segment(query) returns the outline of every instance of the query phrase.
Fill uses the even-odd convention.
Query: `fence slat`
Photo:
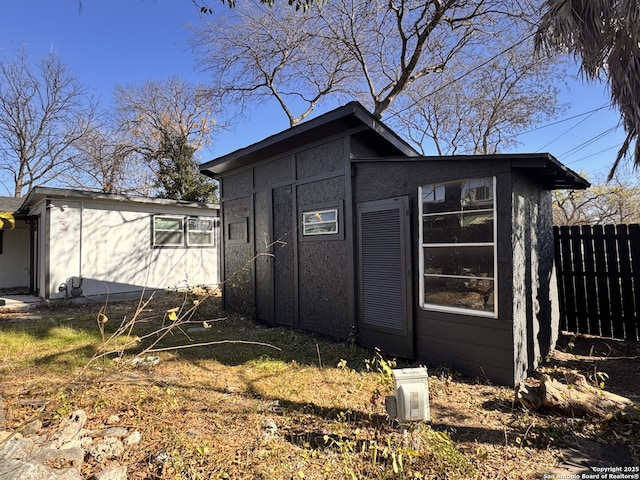
[[[604,230],[602,225],[595,225],[593,228],[593,236],[595,260],[596,272],[596,279],[598,294],[600,335],[606,337],[611,337],[613,333],[612,324],[612,316],[611,307],[609,299],[609,280],[607,271],[606,252],[606,247],[604,239]]]
[[[574,286],[576,306],[576,310],[577,332],[589,334],[589,327],[587,315],[586,294],[586,288],[584,268],[581,227],[575,225],[569,229],[571,237],[570,246],[572,254],[572,272],[574,280]]]
[[[626,339],[640,341],[640,225],[636,224],[629,224],[629,246],[631,261],[631,269],[633,284],[633,290],[634,310],[633,314],[634,322],[633,326],[629,325],[627,332],[628,338]]]
[[[584,225],[581,230],[585,278],[586,310],[588,333],[592,335],[601,335],[599,315],[598,295],[598,291],[596,279],[596,271],[592,229],[590,225]]]
[[[562,254],[563,250],[561,240],[561,232],[560,227],[555,226],[553,227],[554,235],[554,261],[556,268],[556,279],[558,287],[559,314],[560,318],[560,328],[567,331],[569,330],[567,323],[566,290],[565,281],[566,276],[563,270],[563,265]]]
[[[609,281],[609,293],[612,317],[613,335],[614,338],[624,338],[623,315],[620,282],[618,245],[615,225],[605,225],[605,241],[607,253],[607,261]]]
[[[620,284],[622,296],[622,305],[623,309],[622,322],[624,330],[624,338],[629,338],[633,335],[630,333],[635,330],[633,287],[631,268],[631,261],[628,242],[629,242],[627,225],[617,225],[618,249],[620,280]]]
[[[577,332],[577,327],[576,304],[574,282],[572,271],[572,258],[570,230],[568,227],[560,227],[560,238],[562,257],[562,264],[561,268],[563,279],[565,303],[565,317],[566,327],[568,331]]]

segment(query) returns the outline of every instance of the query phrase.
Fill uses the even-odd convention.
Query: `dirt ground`
[[[564,418],[551,413],[527,412],[516,404],[514,390],[493,385],[481,379],[465,378],[445,368],[432,367],[429,381],[432,428],[437,431],[446,432],[476,469],[473,478],[520,479],[544,478],[549,473],[557,476],[590,472],[587,466],[640,466],[640,446],[637,441],[640,424],[621,423],[614,419],[601,422],[595,422]],[[603,381],[605,390],[627,397],[640,405],[640,344],[592,337],[563,334],[550,358],[543,362],[538,372],[560,379],[566,371],[578,371],[595,385]],[[309,440],[316,433],[320,439],[334,422],[334,412],[324,412],[320,405],[311,408],[309,403],[281,402],[273,416],[278,426],[283,445],[297,452],[298,459],[306,456],[305,448],[316,448]],[[224,403],[262,414],[274,411],[273,399],[262,398],[254,391],[245,391],[241,385],[221,384],[223,374],[217,373],[203,394],[202,405],[210,403],[218,395]],[[182,417],[173,420],[185,430],[206,430],[202,425],[220,422],[205,408],[200,408],[194,392],[194,398]],[[181,386],[189,386],[191,374],[168,362],[160,365],[152,374],[164,379],[179,378]],[[227,425],[228,432],[218,440],[222,449],[225,438],[237,437],[237,445],[250,441],[242,436],[255,430],[256,419],[252,418],[246,425]],[[0,322],[27,321],[36,311],[24,313],[4,312],[0,310]],[[146,463],[141,462],[130,478],[171,478],[148,475]],[[113,408],[102,412],[93,421],[103,421],[109,414],[118,413],[119,404],[113,400]],[[18,397],[22,386],[17,382],[4,385],[10,398],[14,388]],[[239,329],[250,331],[252,326],[244,320],[234,319]],[[68,309],[69,314],[84,307],[73,306]],[[379,406],[379,416],[383,418],[384,408]],[[239,423],[243,415],[233,415]],[[315,457],[310,453],[310,464]],[[128,411],[124,403],[121,410]],[[158,448],[150,445],[146,449]]]
[[[543,363],[538,372],[547,374],[561,381],[565,372],[572,371],[582,374],[591,383],[595,385],[599,384],[607,391],[628,398],[640,407],[640,343],[585,335],[576,335],[564,332],[561,336],[548,362]],[[640,422],[636,421],[627,425],[621,425],[614,419],[605,425],[605,434],[597,441],[577,435],[572,441],[566,442],[568,447],[563,451],[570,464],[585,464],[603,466],[640,466]],[[625,433],[630,435],[626,438],[625,445],[617,445],[614,439],[620,439]]]
[[[606,390],[631,399],[640,404],[640,343],[583,335],[579,336],[565,333],[560,338],[556,348],[552,355],[552,363],[545,368],[554,368],[559,371],[568,370],[575,370],[583,374],[588,379],[595,381],[599,371],[606,374],[603,379]]]

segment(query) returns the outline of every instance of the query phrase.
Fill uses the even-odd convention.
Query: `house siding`
[[[253,232],[253,208],[251,196],[245,196],[231,200],[223,201],[223,213],[222,217],[225,246],[223,279],[225,283],[223,289],[224,307],[231,310],[253,312],[254,298],[254,266],[251,260],[254,255],[252,238]],[[246,232],[246,238],[229,240],[231,225],[242,225]],[[225,188],[225,192],[230,190]]]
[[[330,171],[344,172],[344,153],[342,140],[341,138],[301,151],[296,154],[296,177],[298,180],[319,175],[323,175]]]
[[[294,259],[296,257],[297,237],[295,228],[297,217],[294,212],[293,195],[294,185],[287,185],[273,189],[272,198],[273,211],[278,213],[273,218],[273,238],[275,243],[272,249],[274,257],[274,322],[283,325],[294,326],[296,319],[296,303],[295,298],[297,289],[293,289],[297,278]]]
[[[273,160],[263,164],[257,165],[254,169],[254,184],[259,190],[268,186],[273,186],[285,183],[285,184],[289,184],[293,182],[295,177],[294,168],[294,159],[293,155],[287,155],[287,156]]]
[[[352,287],[347,284],[347,276],[343,273],[347,260],[347,252],[344,237],[345,222],[343,205],[344,199],[344,179],[342,175],[333,178],[301,184],[297,188],[298,221],[302,220],[302,214],[305,209],[312,209],[319,205],[335,206],[339,208],[338,235],[310,237],[302,237],[302,230],[298,228],[298,286],[299,326],[308,330],[325,333],[338,338],[347,338],[351,330],[352,321],[348,311],[348,289]],[[332,156],[330,163],[335,162]]]
[[[38,215],[40,219],[38,230],[38,294],[45,299],[64,299],[72,294],[60,287],[73,285],[81,287],[83,296],[100,296],[186,286],[217,285],[219,281],[218,260],[218,247],[181,247],[153,248],[153,216],[157,214],[185,217],[218,217],[217,211],[192,207],[90,199],[76,200],[68,196],[57,197],[52,195],[30,207],[30,215]]]
[[[446,366],[473,378],[486,378],[499,383],[509,385],[513,384],[513,350],[511,325],[499,320],[422,310],[418,307],[415,329],[415,339],[417,347],[417,359],[438,366]]]

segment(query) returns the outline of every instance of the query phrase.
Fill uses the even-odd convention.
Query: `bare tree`
[[[610,180],[597,179],[589,189],[574,191],[553,191],[553,216],[554,224],[560,226],[570,226],[590,224],[613,224],[640,223],[640,184],[636,178],[627,172],[620,171]]]
[[[449,67],[450,62],[460,54],[473,50],[479,53],[479,45],[486,53],[488,49],[482,40],[490,38],[504,19],[519,16],[521,12],[513,10],[519,3],[511,3],[509,10],[506,3],[500,0],[336,0],[326,4],[321,10],[321,15],[331,33],[327,41],[340,42],[347,47],[359,72],[359,82],[364,88],[358,93],[372,108],[373,114],[380,118],[399,96],[408,91],[415,82],[429,75],[437,75]]]
[[[131,139],[125,137],[106,122],[100,123],[96,122],[90,126],[87,133],[77,142],[76,147],[78,154],[70,160],[73,167],[59,175],[58,180],[67,186],[89,190],[96,190],[106,193],[134,194],[149,196],[153,193],[154,181],[151,171],[142,164],[140,158],[136,154],[136,147],[131,144]]]
[[[350,91],[348,87],[355,74],[350,52],[338,42],[324,40],[331,33],[316,8],[291,16],[289,9],[271,8],[244,3],[226,15],[198,26],[195,33],[193,43],[200,56],[199,64],[203,70],[211,73],[213,78],[210,93],[215,102],[236,105],[241,112],[247,104],[275,99],[287,117],[291,126],[303,121],[327,96],[338,97]]]
[[[485,62],[482,67],[467,69],[476,62],[461,55],[452,60],[448,69],[440,75],[427,77],[417,82],[416,87],[410,91],[391,108],[387,122],[395,126],[423,153],[435,150],[438,155],[469,154],[494,154],[516,145],[518,133],[555,116],[566,108],[558,102],[558,85],[562,83],[564,71],[561,64],[531,55],[531,49],[528,43],[518,43],[515,37],[522,30],[506,33],[496,40],[496,46],[504,48],[502,53]],[[464,81],[456,80],[461,72],[467,72]]]
[[[485,132],[477,130],[474,134],[480,148],[484,137],[486,151],[496,149],[498,144],[506,144],[506,126],[514,116],[513,130],[526,123],[521,108],[513,109],[513,117],[509,117],[510,102],[517,97],[513,86],[522,85],[519,91],[525,90],[534,68],[541,87],[531,94],[530,99],[545,86],[544,72],[550,73],[549,61],[534,58],[531,51],[523,53],[525,41],[532,39],[530,19],[535,11],[527,1],[483,0],[335,0],[319,5],[312,5],[305,13],[293,15],[285,8],[260,9],[254,6],[240,6],[226,17],[197,27],[194,41],[200,60],[200,66],[214,75],[212,83],[219,98],[232,97],[241,102],[276,99],[292,126],[304,119],[323,101],[337,103],[346,98],[359,100],[379,118],[389,112],[393,122],[426,119],[408,107],[425,108],[434,103],[450,109],[451,124],[440,123],[441,128],[461,128],[469,125],[453,125],[470,112],[468,107],[454,106],[455,97],[464,92],[464,100],[473,103],[475,116],[483,115]],[[492,105],[480,105],[484,100],[475,85],[480,80],[486,86],[497,80],[509,91],[495,92]],[[497,60],[514,45],[505,45],[505,39],[517,36],[515,43],[522,46],[518,52],[532,61],[528,64],[512,55],[508,61]],[[539,110],[528,109],[529,120],[547,116],[557,104],[553,102],[538,103]],[[497,79],[496,68],[507,68],[503,79]],[[501,109],[494,115],[490,108]],[[517,68],[530,69],[519,73]]]
[[[322,0],[287,0],[288,5],[295,7],[295,10],[307,10],[309,6],[315,3],[317,4],[325,2]],[[213,10],[210,6],[209,3],[202,0],[191,0],[194,5],[199,9],[201,13],[208,14],[213,14]],[[231,8],[236,8],[236,0],[221,0],[223,4],[227,4]],[[261,4],[273,7],[275,3],[275,0],[259,0]]]
[[[195,152],[210,142],[214,131],[215,124],[212,110],[200,87],[193,86],[182,80],[174,77],[161,82],[149,82],[142,85],[116,88],[115,97],[119,130],[129,136],[128,144],[133,146],[135,153],[153,176],[157,195],[178,199],[193,200],[213,199],[216,183],[199,173],[198,166],[194,157]],[[181,187],[176,188],[176,180],[178,176]]]
[[[88,98],[85,90],[53,51],[34,66],[29,63],[26,53],[21,49],[13,60],[0,61],[0,172],[9,177],[14,197],[20,197],[31,187],[51,181],[62,170],[69,165],[70,160],[75,154],[74,145],[86,132],[95,108]]]

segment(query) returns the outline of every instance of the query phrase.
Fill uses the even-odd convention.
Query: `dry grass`
[[[201,479],[216,478],[295,479],[538,478],[554,469],[561,454],[562,439],[568,436],[595,434],[583,425],[569,425],[564,419],[534,415],[513,405],[513,390],[466,379],[444,369],[430,371],[432,425],[420,425],[404,432],[386,418],[383,397],[389,393],[389,379],[379,371],[380,362],[390,362],[374,352],[282,328],[266,328],[238,316],[221,318],[216,297],[206,299],[191,313],[192,296],[169,295],[150,303],[136,313],[136,302],[111,304],[102,312],[108,319],[107,323],[98,324],[100,306],[74,306],[37,310],[31,316],[3,315],[0,321],[0,386],[9,428],[18,428],[36,414],[43,420],[44,428],[55,428],[59,418],[76,409],[84,409],[89,417],[87,429],[100,430],[117,416],[119,425],[140,430],[143,442],[128,449],[119,461],[128,466],[130,479]],[[136,369],[129,361],[142,352],[159,356],[160,364]],[[82,474],[91,479],[98,466],[87,460]],[[108,350],[116,351],[105,356],[104,342],[115,332],[119,333]],[[168,318],[167,310],[180,306],[175,322]],[[164,348],[199,344],[206,345],[174,350]],[[152,344],[158,352],[145,352]]]

